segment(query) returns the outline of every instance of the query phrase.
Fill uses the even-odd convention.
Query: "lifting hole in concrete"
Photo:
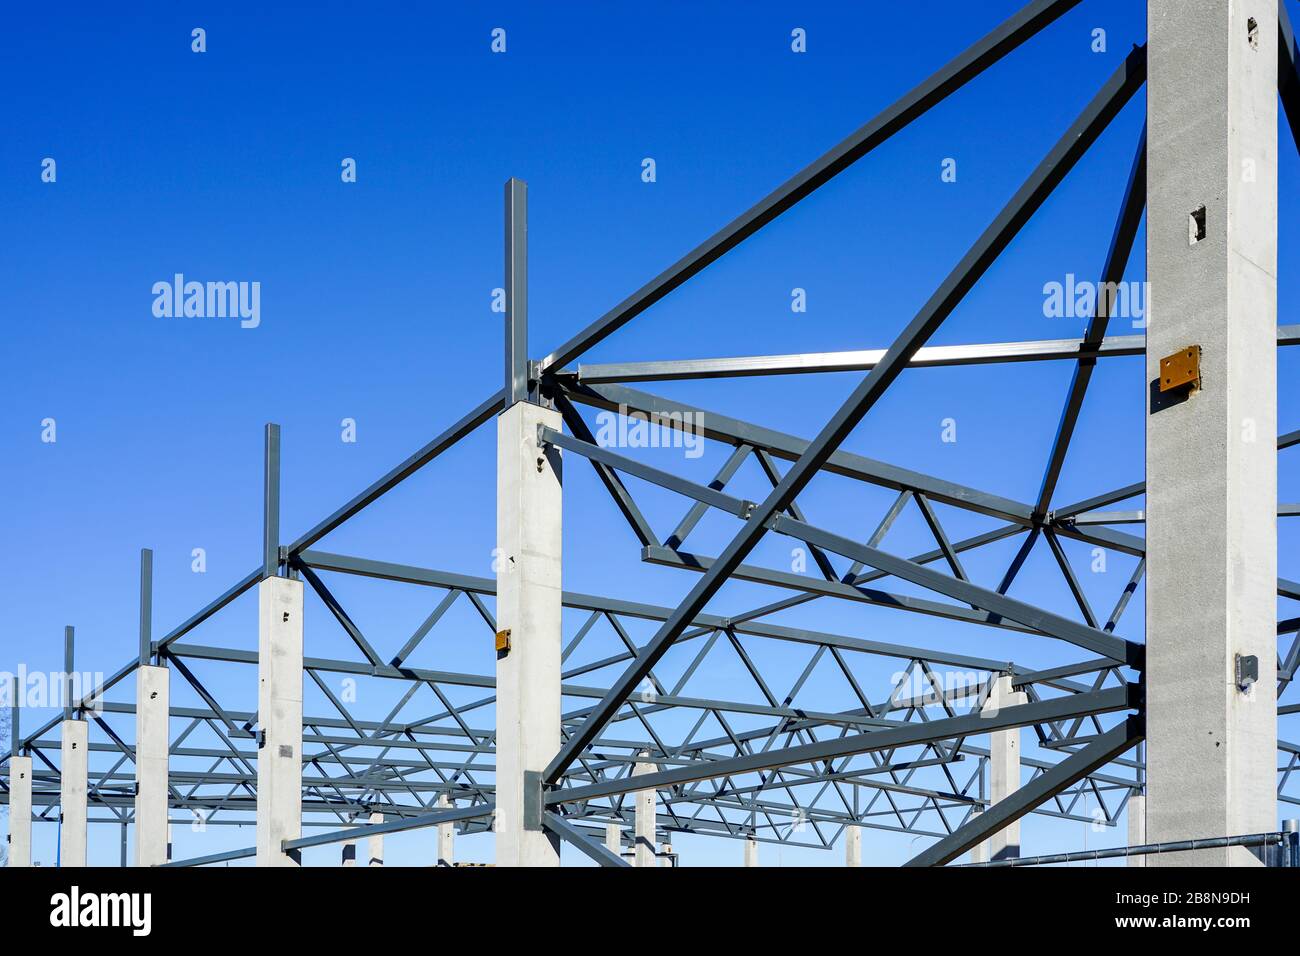
[[[1203,205],[1192,211],[1189,217],[1189,245],[1195,245],[1202,241],[1206,238],[1206,207]]]

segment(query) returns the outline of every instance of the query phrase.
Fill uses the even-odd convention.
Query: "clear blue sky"
[[[78,668],[112,673],[135,653],[137,549],[156,551],[155,628],[161,635],[258,564],[262,423],[283,426],[285,540],[292,539],[500,386],[503,334],[491,291],[502,283],[502,182],[517,175],[530,187],[531,354],[544,355],[1018,9],[1020,0],[925,4],[852,3],[634,4],[341,4],[159,4],[3,14],[0,172],[4,345],[0,353],[0,605],[0,668],[59,669],[63,624],[78,626]],[[1141,2],[1087,0],[1044,33],[593,351],[590,361],[886,347],[1146,30]],[[907,372],[844,447],[1022,501],[1035,496],[1071,374],[1067,362]],[[936,336],[934,344],[1068,337],[1084,320],[1043,317],[1043,283],[1098,277],[1144,116],[1139,95]],[[489,425],[320,545],[329,550],[487,576],[494,535],[493,429]],[[586,467],[570,467],[566,491],[565,588],[673,605],[695,580],[688,573],[642,566],[635,540]],[[1056,500],[1065,502],[1142,479],[1142,361],[1106,361],[1097,372]],[[881,609],[822,601],[780,621],[1040,666],[1078,658],[1070,648]],[[859,379],[857,375],[661,384],[648,388],[804,437],[812,437]],[[179,272],[192,279],[260,282],[262,323],[154,317],[151,287]],[[433,605],[427,590],[331,577],[330,583],[382,654],[393,654]],[[891,498],[886,492],[824,477],[802,499],[811,521],[866,538]],[[488,633],[461,605],[411,663],[490,674]],[[1035,818],[1024,824],[1026,852],[1121,842],[1124,835]],[[1108,612],[1132,568],[1131,559],[1112,554],[1105,574],[1089,574],[1089,548],[1066,543],[1094,607]],[[1011,593],[1075,614],[1048,552],[1040,548]],[[254,599],[245,598],[191,636],[195,643],[255,647]],[[257,682],[251,667],[195,666],[232,706],[253,709]],[[179,857],[252,844],[252,830],[177,830]],[[1280,321],[1296,320],[1296,221],[1283,218]],[[318,603],[309,610],[308,654],[350,657],[347,641]],[[805,651],[756,646],[779,697],[798,676]],[[758,700],[736,663],[721,660],[696,693]],[[675,845],[691,863],[738,862],[739,843],[682,838]],[[907,836],[868,832],[868,858],[897,863],[918,846]],[[975,581],[994,587],[1013,550],[997,546],[966,562]],[[734,583],[709,608],[738,611],[783,595]],[[1296,357],[1282,355],[1280,425],[1296,428]],[[662,536],[686,505],[636,484]],[[715,555],[736,525],[722,516],[703,523],[690,549]],[[885,543],[902,554],[933,546],[913,513]],[[356,713],[382,717],[402,688],[364,684]],[[853,706],[828,669],[797,700]],[[432,833],[389,840],[393,862],[427,861]],[[92,826],[91,861],[117,862],[117,829]],[[1284,133],[1281,205],[1295,204],[1298,162]],[[724,456],[713,447],[700,461],[659,460],[693,478],[712,474]],[[991,521],[941,508],[952,538],[987,529]],[[781,862],[840,865],[841,848],[826,853],[785,848]],[[753,561],[786,568],[791,542],[771,537]],[[1283,527],[1281,573],[1299,578],[1295,533]],[[861,674],[879,700],[896,661]],[[491,859],[490,837],[461,840],[465,859]],[[52,862],[54,826],[38,826],[35,858]],[[1144,608],[1138,598],[1118,631],[1140,639]],[[737,478],[736,494],[761,495],[763,478],[752,468]],[[1300,500],[1300,474],[1282,466],[1281,499]],[[807,289],[808,312],[790,312],[793,287]],[[488,49],[494,27],[508,31],[505,55]],[[807,54],[790,51],[792,28],[807,30]],[[942,419],[956,418],[958,442],[941,442]],[[191,572],[191,549],[206,549],[207,573]],[[340,182],[343,158],[356,159],[357,183]],[[206,29],[207,52],[191,52],[192,28]],[[44,418],[57,420],[57,443],[40,441]],[[342,419],[356,420],[357,442],[340,441]],[[41,182],[43,158],[57,161],[57,182]],[[957,160],[957,182],[941,182],[943,159]],[[1141,235],[1128,279],[1143,279]],[[641,181],[644,158],[656,160],[657,182]],[[1092,52],[1094,28],[1107,30],[1107,51]],[[176,678],[173,703],[198,704]],[[428,693],[402,715],[435,709]],[[331,712],[311,688],[308,711]],[[28,729],[54,713],[25,714]],[[333,847],[307,860],[334,862]]]

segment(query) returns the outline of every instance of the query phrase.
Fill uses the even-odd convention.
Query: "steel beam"
[[[910,867],[943,865],[951,861],[1059,793],[1133,747],[1142,738],[1141,719],[1131,715],[1125,720],[1031,781],[1006,799],[994,804],[949,835],[904,864]]]
[[[280,428],[278,424],[270,423],[265,425],[264,444],[263,530],[263,560],[262,577],[267,578],[276,576],[280,569],[279,546],[280,522]]]
[[[546,781],[554,784],[621,706],[631,692],[754,547],[770,522],[796,497],[903,370],[910,359],[954,309],[1143,83],[1146,71],[1145,49],[1137,48],[1120,67],[895,342],[884,359],[854,391],[768,497],[749,516],[743,529],[720,554],[717,563],[706,572],[632,665],[616,682],[585,723],[572,734],[546,772]]]
[[[761,771],[794,764],[809,763],[974,735],[1006,728],[1127,709],[1137,704],[1131,688],[1118,688],[1086,694],[1070,695],[1001,709],[995,714],[973,714],[851,735],[775,750],[762,751],[731,758],[698,761],[689,765],[642,776],[575,786],[548,792],[545,799],[548,805],[574,803],[650,788],[661,789],[701,780]]]
[[[564,818],[555,813],[545,812],[543,819],[544,826],[559,837],[602,866],[609,867],[629,867],[628,863],[622,858],[588,836]]]
[[[527,215],[527,183],[512,177],[505,185],[505,406],[529,400],[528,311],[527,263],[528,238]]]
[[[563,368],[774,219],[902,129],[1078,4],[1079,0],[1035,0],[1021,10],[817,160],[813,162],[632,295],[552,352],[540,364],[542,370]]]

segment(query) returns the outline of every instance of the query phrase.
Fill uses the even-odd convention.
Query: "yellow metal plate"
[[[1199,361],[1201,350],[1200,345],[1193,345],[1160,360],[1160,377],[1159,392],[1166,392],[1188,387],[1199,387],[1200,379]]]

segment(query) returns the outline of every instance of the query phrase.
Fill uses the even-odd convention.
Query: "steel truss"
[[[390,821],[366,832],[396,832],[450,822],[469,833],[489,828],[494,799],[494,675],[429,670],[407,663],[455,605],[470,608],[486,635],[495,631],[493,579],[319,551],[319,541],[486,423],[516,398],[530,396],[561,411],[567,432],[544,429],[539,440],[588,461],[624,518],[645,562],[690,572],[692,590],[674,607],[566,591],[565,647],[563,737],[545,776],[545,825],[598,863],[621,865],[599,842],[605,823],[633,824],[631,793],[659,789],[658,830],[829,848],[849,824],[938,838],[911,863],[942,865],[1028,812],[1093,823],[1087,799],[1111,826],[1142,781],[1142,643],[1123,636],[1124,611],[1143,578],[1144,541],[1116,527],[1143,522],[1142,512],[1108,510],[1145,492],[1140,481],[1075,502],[1057,501],[1058,482],[1097,361],[1144,353],[1142,335],[1107,335],[1114,296],[1102,296],[1081,339],[941,346],[926,343],[1145,82],[1145,48],[1131,52],[899,336],[884,350],[581,365],[585,353],[1076,6],[1080,0],[1037,0],[540,361],[528,362],[521,276],[510,273],[517,320],[507,328],[508,384],[293,542],[279,543],[279,429],[267,427],[263,560],[221,595],[156,641],[149,630],[149,569],[142,570],[141,653],[71,709],[93,722],[92,752],[112,762],[91,774],[92,822],[131,823],[134,746],[116,724],[136,709],[110,693],[143,663],[165,663],[205,704],[172,708],[170,807],[213,826],[245,825],[256,804],[256,713],[224,706],[198,676],[205,666],[257,666],[257,652],[190,642],[191,633],[271,574],[300,578],[349,637],[357,653],[348,659],[306,657],[303,672],[330,703],[330,712],[304,716],[303,824],[321,830],[285,850],[356,838],[355,822],[380,809]],[[842,450],[840,445],[905,368],[1060,361],[1073,368],[1037,498],[1021,502]],[[1074,648],[1076,661],[1050,669],[773,623],[780,611],[832,598],[1051,640]],[[802,438],[630,387],[628,383],[857,370],[870,372],[815,437]],[[642,416],[733,449],[711,483],[702,484],[597,443],[583,411]],[[431,588],[433,609],[395,653],[381,654],[330,587],[343,575]],[[856,541],[812,521],[799,496],[819,473],[895,492],[871,537]],[[983,784],[990,751],[976,742],[983,733],[1025,727],[1060,760],[1022,759],[1033,775],[1011,798],[992,805]],[[1144,135],[1118,203],[1114,232],[1100,274],[1103,288],[1123,279],[1147,198]],[[1068,539],[1138,559],[1111,608],[1092,607],[1061,543]],[[1078,608],[1069,617],[1007,596],[1035,547],[1048,550]],[[14,752],[36,757],[35,818],[55,819],[59,781],[53,721],[14,739]],[[326,680],[331,675],[400,682],[405,696],[384,720],[359,720]],[[690,686],[721,652],[737,655],[762,702],[697,696]],[[818,574],[797,574],[749,562],[760,539],[775,532],[808,549]],[[767,585],[786,596],[725,618],[704,609],[729,579]],[[651,526],[625,478],[655,485],[684,498],[682,518],[670,529]],[[1280,94],[1300,145],[1300,85],[1295,42],[1283,8]],[[768,641],[803,649],[808,663],[792,683],[774,685],[751,650]],[[857,701],[853,708],[819,707],[800,693],[819,664],[838,670]],[[917,509],[935,538],[934,548],[906,556],[885,549],[891,527],[906,509]],[[979,586],[964,570],[970,554],[1006,541],[1017,549],[996,587]],[[731,542],[714,555],[687,549],[687,541],[712,509],[740,521]],[[1300,616],[1279,621],[1279,697],[1288,690],[1300,661]],[[902,676],[890,696],[873,700],[855,678],[855,661],[888,660]],[[943,525],[941,507],[997,520],[994,529],[954,541]],[[746,462],[757,465],[772,487],[760,502],[726,490]],[[1300,804],[1292,782],[1300,745],[1279,742],[1278,799]],[[981,714],[994,681],[1007,674],[1026,703]],[[580,647],[597,629],[612,633],[624,650],[578,664]],[[425,687],[440,703],[418,720],[396,716]],[[655,667],[675,647],[692,655],[676,679],[661,678]],[[973,672],[979,679],[954,691],[936,676],[947,667]],[[525,213],[513,180],[507,198],[508,226]],[[1279,327],[1279,347],[1300,344],[1300,325]],[[185,862],[199,864],[252,856],[251,848]],[[1278,595],[1300,602],[1300,583],[1279,579]],[[649,760],[657,769],[633,780],[633,764]],[[1295,430],[1278,438],[1280,451],[1300,443]],[[918,700],[909,688],[918,680],[934,689]],[[637,625],[656,628],[648,641],[633,637]]]

